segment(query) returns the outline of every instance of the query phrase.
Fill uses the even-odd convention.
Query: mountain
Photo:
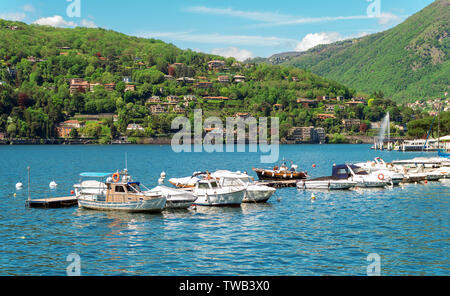
[[[192,116],[194,109],[202,109],[204,116],[216,116],[224,119],[239,113],[248,113],[256,117],[279,116],[283,127],[311,125],[315,119],[312,114],[298,115],[302,111],[297,102],[297,98],[325,96],[351,98],[355,94],[345,85],[297,68],[258,64],[240,63],[233,59],[181,49],[159,40],[139,38],[100,28],[57,28],[0,20],[0,136],[12,138],[52,138],[59,136],[58,127],[64,120],[81,118],[86,121],[86,127],[79,132],[89,138],[99,136],[117,136],[116,130],[122,134],[129,134],[128,125],[135,123],[143,127],[135,133],[151,136],[171,133],[171,120],[180,115]],[[95,114],[117,114],[117,121],[105,124],[90,122],[89,118],[101,118]]]
[[[279,54],[268,58],[267,62],[274,64],[290,65],[309,70],[314,73],[337,81],[363,92],[374,92],[380,90],[388,97],[398,102],[403,102],[440,97],[449,89],[450,66],[449,55],[450,0],[437,0],[392,29],[360,38],[342,41],[327,45],[320,45],[305,52]]]

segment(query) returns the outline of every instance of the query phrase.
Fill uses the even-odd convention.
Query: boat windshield
[[[128,184],[127,187],[127,191],[130,192],[141,192],[141,190],[138,184],[136,183],[130,183],[132,184]]]
[[[362,168],[358,167],[354,167],[352,168],[355,174],[363,175],[367,175],[368,174],[367,171],[366,171]]]

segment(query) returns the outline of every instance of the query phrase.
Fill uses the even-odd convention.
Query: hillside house
[[[83,79],[79,78],[72,78],[74,79],[70,79],[70,87],[69,85],[70,94],[72,94],[78,92],[86,92],[89,88],[90,90],[90,85],[88,81],[84,81]]]
[[[219,70],[225,66],[225,61],[219,60],[213,60],[208,62],[208,68],[211,70]]]
[[[241,75],[235,75],[233,78],[233,82],[238,83],[245,82],[246,78],[245,76]]]
[[[337,117],[333,114],[317,114],[316,118],[317,116],[317,118],[322,120],[329,119],[334,119]]]
[[[128,124],[127,129],[127,131],[145,131],[145,130],[141,125],[134,123],[130,123],[132,124]]]

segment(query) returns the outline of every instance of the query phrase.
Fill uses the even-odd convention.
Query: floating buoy
[[[71,194],[73,195],[74,194],[74,190],[71,190],[70,193]]]
[[[314,202],[316,198],[313,192],[311,195],[311,202]]]
[[[424,184],[427,184],[429,182],[426,180],[425,179]]]
[[[16,193],[14,193],[13,196],[16,197]]]
[[[315,168],[316,166],[316,164],[313,164],[312,167]]]
[[[51,181],[49,184],[50,189],[51,188],[54,188],[58,186],[58,185],[55,181]]]
[[[19,183],[16,183],[15,187],[17,188],[15,189],[22,189],[23,188],[23,184],[21,182],[17,182]]]

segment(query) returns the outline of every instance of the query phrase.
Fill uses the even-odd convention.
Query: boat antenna
[[[127,152],[125,152],[125,170],[127,170]]]

